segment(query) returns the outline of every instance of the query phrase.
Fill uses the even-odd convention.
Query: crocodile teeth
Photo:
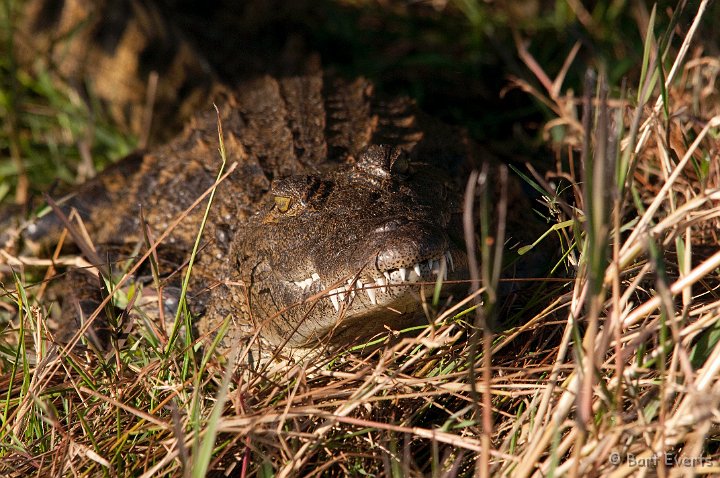
[[[313,283],[313,278],[309,278],[301,281],[294,281],[294,284],[299,287],[303,289],[303,290],[307,288]]]
[[[454,265],[453,258],[450,251],[445,251],[438,257],[433,258],[404,267],[382,271],[383,276],[373,280],[377,287],[374,292],[372,300],[374,305],[376,296],[379,288],[381,292],[389,293],[390,287],[394,287],[409,283],[416,283],[423,280],[430,273],[435,275],[438,279],[447,280],[450,271],[454,271]],[[373,283],[363,284],[358,280],[355,284],[355,290],[363,288]]]
[[[432,259],[428,261],[428,265],[432,273],[438,276],[442,273],[443,280],[447,280],[448,269],[445,255],[441,259],[437,260]]]
[[[445,254],[446,261],[451,271],[454,271],[454,265],[451,253],[448,250]]]
[[[347,290],[343,287],[341,287],[334,290],[336,294],[338,301],[344,301],[345,299],[345,293]]]
[[[337,295],[335,293],[336,289],[329,291],[329,297],[332,304],[337,313],[338,311],[339,313],[339,303]]]
[[[418,282],[422,277],[421,273],[420,264],[418,263],[417,262],[407,274],[407,280],[412,283]]]
[[[311,286],[315,281],[319,281],[320,277],[318,273],[313,273],[310,277],[305,279],[301,281],[293,281],[293,282],[296,286],[301,288],[304,290]]]
[[[375,278],[375,283],[382,289],[384,286],[385,288],[387,293],[387,283],[388,283],[385,279],[381,278],[377,278],[376,280]]]
[[[348,279],[345,286],[342,286],[336,290],[343,292],[339,294],[341,299],[339,300],[344,300],[346,296],[350,298],[354,297],[355,293],[355,281],[352,279]]]
[[[370,301],[373,305],[377,305],[376,292],[374,288],[368,288],[364,290],[367,294]]]

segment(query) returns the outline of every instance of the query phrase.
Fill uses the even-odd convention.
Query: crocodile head
[[[234,247],[239,270],[248,272],[243,278],[248,290],[249,305],[262,329],[262,335],[274,343],[301,347],[331,334],[335,343],[382,332],[386,326],[401,328],[420,309],[419,291],[422,286],[433,288],[439,276],[444,280],[463,276],[467,260],[459,239],[462,235],[459,218],[459,193],[446,172],[433,165],[409,157],[399,149],[386,146],[371,146],[355,161],[310,175],[292,176],[274,181],[267,205],[237,238]]]

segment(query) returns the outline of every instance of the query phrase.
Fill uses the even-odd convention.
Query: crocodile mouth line
[[[376,272],[382,274],[374,278],[367,278],[363,280],[354,278],[348,279],[346,285],[331,289],[326,294],[336,312],[340,312],[340,305],[348,298],[353,298],[358,291],[364,292],[372,305],[378,305],[378,293],[390,294],[390,287],[404,286],[419,282],[423,279],[427,280],[433,275],[437,277],[442,273],[442,281],[447,280],[448,271],[454,271],[454,265],[451,253],[447,250],[440,255],[414,264],[408,267],[395,268]],[[315,272],[309,277],[300,281],[292,281],[294,285],[305,291],[321,280],[320,275]],[[324,289],[322,283],[320,289]]]

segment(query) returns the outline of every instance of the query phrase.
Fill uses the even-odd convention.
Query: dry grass
[[[0,474],[4,476],[204,476],[206,469],[227,476],[462,476],[490,474],[495,476],[719,474],[718,423],[720,410],[720,296],[717,292],[720,263],[717,234],[720,203],[718,59],[704,57],[691,28],[677,51],[655,40],[651,19],[641,82],[634,88],[609,89],[602,76],[588,75],[584,97],[562,93],[563,74],[553,81],[522,47],[520,54],[545,91],[516,80],[558,115],[546,128],[557,156],[556,169],[534,181],[546,190],[570,279],[549,284],[523,313],[519,327],[496,334],[472,332],[495,313],[492,299],[473,310],[474,295],[437,317],[433,326],[367,353],[351,352],[294,363],[228,367],[225,362],[182,341],[165,342],[150,328],[142,328],[109,355],[77,352],[54,344],[46,328],[42,309],[34,303],[37,290],[21,270],[0,299],[1,312],[11,320],[0,333]],[[492,269],[476,272],[493,291]],[[702,20],[703,1],[694,22]],[[481,251],[487,265],[491,251]]]

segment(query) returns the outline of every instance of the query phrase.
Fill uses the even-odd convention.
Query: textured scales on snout
[[[274,181],[269,194],[274,200],[249,221],[248,225],[236,238],[232,255],[238,259],[238,270],[250,272],[241,277],[250,286],[249,303],[259,317],[272,317],[265,325],[266,336],[274,342],[287,341],[296,346],[311,344],[332,334],[336,339],[367,336],[382,330],[384,326],[403,327],[418,310],[419,283],[433,285],[440,276],[444,281],[459,268],[464,269],[465,255],[459,241],[457,217],[458,207],[456,188],[444,170],[435,163],[411,158],[399,147],[387,145],[371,145],[356,158],[316,173],[289,177]]]

